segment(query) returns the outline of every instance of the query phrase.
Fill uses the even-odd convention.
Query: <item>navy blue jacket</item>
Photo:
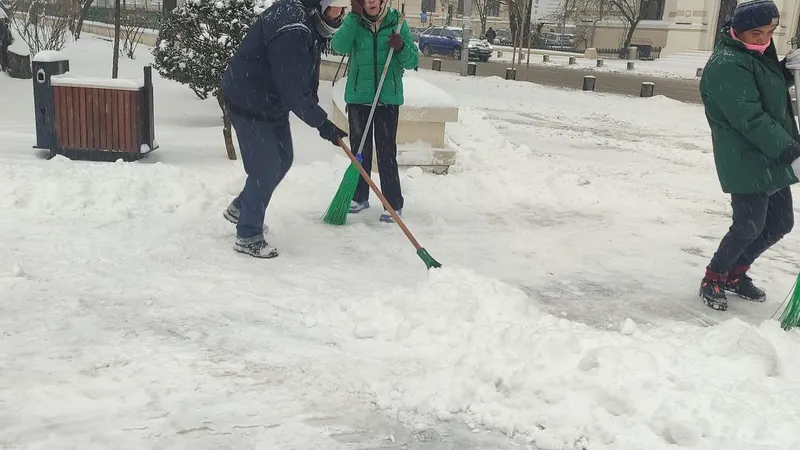
[[[310,126],[317,128],[327,120],[327,115],[318,103],[318,73],[322,47],[322,38],[316,30],[310,11],[314,8],[319,8],[319,0],[278,0],[264,11],[252,25],[233,57],[229,62],[222,81],[222,93],[231,112],[248,115],[268,121],[287,121],[289,110]]]

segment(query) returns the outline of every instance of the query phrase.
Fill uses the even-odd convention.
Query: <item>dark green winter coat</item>
[[[400,18],[400,13],[393,8],[389,8],[376,34],[366,27],[359,16],[352,12],[347,15],[341,27],[335,34],[331,43],[333,50],[341,54],[350,55],[349,69],[345,92],[345,102],[349,104],[372,104],[383,68],[390,50],[388,41],[392,31],[396,29]],[[404,101],[402,76],[404,69],[414,69],[418,63],[418,50],[414,42],[408,25],[404,21],[399,33],[405,43],[400,52],[395,52],[392,57],[379,99],[381,103],[389,105],[402,105]]]
[[[798,182],[789,164],[800,155],[797,130],[788,89],[794,82],[791,74],[784,66],[784,62],[778,60],[774,41],[763,55],[746,49],[742,43],[730,37],[728,27],[723,27],[721,38],[705,67],[700,84],[700,90],[708,122],[711,130],[716,168],[722,190],[726,193],[753,193],[772,192]]]

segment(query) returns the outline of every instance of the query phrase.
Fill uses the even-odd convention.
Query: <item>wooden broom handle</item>
[[[358,170],[373,191],[379,198],[384,207],[399,226],[405,235],[415,248],[418,251],[421,247],[421,246],[408,229],[400,217],[387,201],[374,182],[361,165],[344,142],[343,140],[339,139],[338,143],[339,145]]]

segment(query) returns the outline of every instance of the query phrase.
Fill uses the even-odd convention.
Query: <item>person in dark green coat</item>
[[[717,310],[727,310],[726,290],[746,299],[760,303],[766,299],[764,291],[754,285],[747,273],[754,260],[792,230],[794,221],[791,188],[798,180],[800,150],[799,135],[788,91],[793,79],[790,69],[800,64],[800,52],[792,51],[783,61],[779,61],[772,38],[779,21],[779,10],[771,0],[749,0],[738,5],[730,22],[721,29],[720,39],[705,67],[700,84],[700,91],[712,137],[716,170],[723,192],[730,194],[733,213],[733,223],[707,267],[700,289],[700,295],[706,305]]]
[[[374,136],[382,192],[393,209],[400,215],[404,204],[398,172],[396,139],[399,119],[399,106],[404,103],[403,82],[403,71],[415,68],[418,64],[419,53],[407,24],[403,22],[398,35],[396,30],[401,18],[399,11],[388,6],[388,0],[352,0],[351,11],[331,41],[331,46],[337,53],[349,55],[350,59],[345,91],[346,112],[348,116],[350,144],[353,151],[357,151],[364,133],[372,104],[376,94],[381,75],[391,47],[394,52],[380,92],[379,98],[362,152],[363,166],[366,172],[371,173]],[[360,179],[351,204],[350,213],[356,213],[368,208],[369,186],[365,180]],[[386,222],[394,221],[388,213],[384,212],[379,220]]]

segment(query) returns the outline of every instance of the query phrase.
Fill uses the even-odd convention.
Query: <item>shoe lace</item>
[[[716,294],[723,292],[723,284],[721,281],[717,280],[707,280],[706,283],[710,285],[712,291]]]
[[[746,274],[740,274],[735,276],[728,279],[728,283],[731,285],[738,285],[736,286],[744,285],[748,285],[752,284],[752,279]]]

